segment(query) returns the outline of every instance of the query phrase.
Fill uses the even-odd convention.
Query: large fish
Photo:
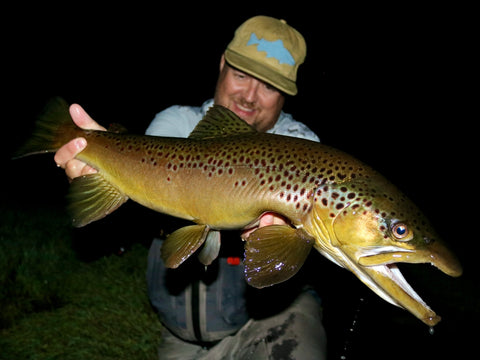
[[[77,178],[72,181],[68,198],[74,226],[82,226],[104,217],[119,207],[129,198],[153,210],[190,220],[196,224],[176,230],[167,238],[162,249],[162,257],[168,267],[176,268],[197,250],[202,263],[209,264],[218,256],[221,229],[254,229],[263,213],[273,212],[289,220],[290,225],[275,225],[258,228],[247,237],[245,245],[245,278],[250,285],[260,288],[284,281],[298,272],[313,246],[329,259],[352,272],[373,291],[392,304],[405,308],[429,326],[435,325],[440,319],[417,294],[402,276],[395,263],[431,263],[449,276],[460,276],[463,270],[457,259],[445,246],[419,209],[395,187],[377,172],[349,155],[319,143],[296,138],[257,132],[229,110],[219,106],[213,106],[187,139],[143,136],[107,131],[82,130],[72,122],[66,102],[56,98],[39,118],[35,135],[21,150],[21,156],[37,153],[53,152],[70,140],[80,136],[87,139],[88,146],[76,157],[97,169],[98,173]]]

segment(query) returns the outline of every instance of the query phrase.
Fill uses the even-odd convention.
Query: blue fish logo
[[[257,51],[266,52],[268,58],[274,58],[279,61],[280,65],[284,63],[292,66],[295,65],[295,61],[290,52],[285,48],[282,40],[270,41],[263,39],[258,39],[255,33],[252,33],[248,42],[247,41],[247,46],[252,45],[257,45]]]

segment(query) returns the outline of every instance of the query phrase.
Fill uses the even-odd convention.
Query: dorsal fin
[[[109,132],[120,133],[128,133],[128,129],[124,126],[118,123],[111,123],[109,126],[108,130]]]
[[[192,139],[204,139],[217,137],[221,137],[244,133],[248,133],[252,134],[258,132],[252,127],[227,108],[220,105],[213,105],[207,112],[204,118],[196,126],[189,136]]]

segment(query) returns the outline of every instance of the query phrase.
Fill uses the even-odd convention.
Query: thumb
[[[100,130],[107,130],[100,125],[90,117],[86,111],[78,104],[72,104],[69,109],[72,119],[76,125],[83,129]]]

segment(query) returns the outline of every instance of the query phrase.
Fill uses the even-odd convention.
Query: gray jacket
[[[211,342],[219,340],[235,332],[248,321],[249,317],[246,305],[246,284],[243,273],[243,266],[241,262],[242,250],[222,245],[222,250],[219,258],[206,268],[194,255],[177,269],[166,269],[160,257],[160,251],[163,240],[155,239],[151,246],[148,260],[147,279],[150,302],[157,311],[163,325],[176,335],[185,340],[197,342]]]

